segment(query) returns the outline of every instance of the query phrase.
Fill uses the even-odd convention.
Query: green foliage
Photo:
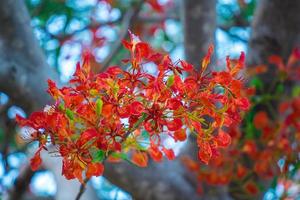
[[[92,153],[93,161],[93,162],[97,163],[98,162],[103,162],[105,158],[105,152],[103,150],[100,150],[96,151],[93,155]]]

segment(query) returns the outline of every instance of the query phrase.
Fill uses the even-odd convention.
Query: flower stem
[[[80,200],[81,196],[82,196],[86,189],[86,185],[89,180],[89,178],[86,178],[83,183],[82,182],[78,193],[75,199],[76,200]]]

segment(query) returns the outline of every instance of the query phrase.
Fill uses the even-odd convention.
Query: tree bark
[[[216,17],[216,0],[183,0],[183,18],[184,36],[185,56],[186,60],[192,64],[196,67],[200,66],[200,64],[206,53],[210,44],[215,44]]]
[[[182,165],[179,160],[175,161],[165,161],[161,163],[156,163],[150,162],[148,168],[140,168],[132,166],[127,163],[113,164],[106,165],[105,177],[113,183],[117,185],[132,195],[134,199],[139,200],[157,200],[161,199],[168,200],[179,200],[188,198],[192,200],[194,199],[198,199],[199,197],[196,192],[196,188],[194,184],[186,177],[186,173],[185,169]]]
[[[211,45],[215,45],[216,18],[216,0],[183,0],[182,2],[184,7],[183,12],[184,41],[185,53],[185,57],[188,62],[199,68],[201,65],[202,60],[206,54],[209,46]],[[224,200],[231,198],[228,196],[227,187],[225,186],[211,186],[203,184],[203,191],[204,189],[203,195],[200,195],[201,199],[214,200],[220,199]],[[197,153],[197,146],[190,143],[189,152],[186,153],[189,155]],[[194,159],[198,160],[197,156],[193,155]],[[211,65],[209,69],[214,69]]]
[[[247,66],[250,67],[262,64],[268,64],[268,57],[272,55],[280,55],[286,62],[294,47],[300,47],[300,1],[264,0],[258,1],[258,2],[258,3],[251,26],[251,35],[249,43],[247,59]],[[231,195],[234,199],[245,200],[249,200],[254,198],[253,196],[249,196],[243,189],[240,183],[236,183],[232,182],[229,190]],[[265,86],[270,86],[275,76],[275,70],[274,66],[269,65],[267,73],[260,76],[262,79]],[[256,181],[257,181],[269,188],[270,182],[258,178],[260,177],[251,177]],[[262,199],[264,194],[263,192],[260,192],[255,199]],[[265,109],[263,106],[258,109]],[[230,190],[234,188],[234,192]],[[274,102],[275,106],[276,102]]]
[[[47,65],[43,52],[40,48],[38,42],[33,35],[32,29],[30,26],[30,18],[23,1],[21,0],[8,0],[10,1],[2,0],[0,8],[0,22],[1,26],[0,31],[0,91],[5,92],[12,100],[16,104],[20,106],[29,113],[34,110],[39,109],[44,105],[49,102],[49,96],[45,93],[47,86],[47,79],[50,78],[58,81],[58,75]]]
[[[258,6],[255,12],[251,27],[252,32],[249,43],[249,49],[247,57],[247,62],[249,67],[268,63],[268,57],[271,55],[279,55],[286,61],[291,53],[293,48],[300,46],[300,1],[290,0],[291,1],[273,0],[262,0],[258,2]],[[270,73],[264,77],[265,83],[269,83],[273,78],[274,73],[274,69],[270,68],[269,67]]]
[[[34,36],[30,23],[30,18],[23,0],[2,0],[0,8],[0,87],[0,91],[6,93],[13,103],[23,108],[28,113],[40,109],[48,103],[50,103],[50,96],[46,93],[47,85],[47,79],[51,79],[59,82],[58,74],[48,66],[42,50],[39,46],[38,42]],[[58,191],[57,196],[57,200],[70,199],[65,196],[76,195],[80,186],[80,182],[69,182],[62,180],[61,171],[61,163],[57,166],[57,161],[55,162],[54,158],[47,158],[45,163],[50,167],[46,168],[53,172],[57,180]],[[6,198],[11,199],[22,199],[22,197],[27,190],[30,182],[34,174],[28,165],[20,174],[16,181],[14,186]],[[87,193],[83,199],[95,199],[96,195],[91,192],[93,188],[89,186]]]

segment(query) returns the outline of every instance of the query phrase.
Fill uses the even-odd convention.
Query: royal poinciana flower
[[[262,65],[249,69],[253,85],[259,94],[251,93],[252,107],[245,116],[243,126],[239,127],[235,126],[230,126],[225,135],[219,131],[220,140],[216,140],[219,148],[223,145],[229,147],[221,149],[221,156],[211,158],[208,166],[200,165],[200,163],[188,157],[182,157],[183,161],[189,170],[196,174],[199,183],[200,191],[202,191],[201,186],[204,183],[212,185],[224,185],[230,182],[238,182],[237,187],[241,186],[244,191],[249,194],[249,199],[260,192],[261,188],[258,182],[262,179],[271,182],[275,185],[277,180],[287,181],[299,170],[300,134],[300,87],[296,84],[291,86],[291,81],[300,81],[299,73],[300,57],[299,49],[294,49],[286,64],[284,64],[282,58],[278,56],[270,56],[269,61],[277,67],[275,71],[276,75],[273,80],[271,90],[268,84],[265,89],[263,84],[257,75],[261,75],[267,71],[267,66]],[[231,90],[235,95],[242,91],[238,89],[240,82],[236,82]],[[212,151],[204,151],[206,152],[203,156],[209,157]],[[226,76],[218,77],[224,84]],[[289,88],[285,90],[287,82]],[[231,146],[227,145],[231,139]],[[253,178],[250,177],[258,177],[261,179]],[[238,105],[243,107],[242,104]]]
[[[133,163],[141,167],[147,166],[148,155],[157,162],[161,161],[164,155],[171,160],[175,158],[173,150],[164,146],[164,138],[172,138],[175,142],[187,140],[187,130],[197,137],[197,141],[199,148],[199,159],[206,164],[213,158],[219,156],[219,148],[225,148],[231,143],[231,136],[225,131],[227,127],[235,125],[240,121],[241,112],[249,109],[249,103],[245,95],[243,81],[238,74],[244,63],[244,53],[235,64],[228,65],[226,71],[218,72],[211,72],[207,70],[214,47],[210,47],[207,56],[203,59],[202,66],[198,69],[184,61],[172,62],[168,55],[162,55],[152,50],[148,43],[142,42],[137,36],[130,34],[131,41],[123,41],[124,45],[129,51],[131,56],[128,60],[124,60],[125,66],[112,66],[102,73],[94,74],[91,70],[88,54],[84,55],[83,63],[77,65],[75,73],[68,86],[57,88],[54,82],[50,80],[48,92],[55,101],[53,105],[45,107],[44,111],[32,113],[28,119],[17,116],[17,121],[21,127],[30,127],[32,140],[39,141],[39,149],[31,161],[32,169],[37,169],[42,162],[40,156],[40,151],[47,151],[49,146],[54,146],[62,158],[62,174],[68,179],[76,178],[82,182],[84,177],[99,176],[103,171],[103,161],[107,158],[111,160],[122,159]],[[148,73],[150,66],[157,73],[153,74]]]

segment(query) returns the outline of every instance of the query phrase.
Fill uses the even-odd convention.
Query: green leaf
[[[297,86],[293,87],[292,91],[292,95],[293,97],[297,97],[300,96],[300,86]]]
[[[125,153],[120,153],[115,152],[111,153],[111,156],[115,158],[119,158],[124,160],[128,160],[128,155]]]
[[[2,128],[0,128],[0,142],[2,142],[4,138],[4,132]]]
[[[244,118],[245,122],[245,137],[246,139],[250,139],[259,138],[261,135],[261,131],[257,130],[254,125],[253,122],[254,117],[256,112],[252,110],[250,111],[246,114]]]
[[[277,184],[278,180],[278,178],[279,177],[275,176],[272,181],[271,184],[271,188],[276,189]]]
[[[66,112],[67,117],[71,120],[74,120],[74,115],[73,111],[67,108],[65,112]]]
[[[61,103],[58,105],[58,109],[62,111],[64,110],[64,105],[65,104]]]
[[[100,97],[98,100],[97,98],[96,105],[96,113],[98,117],[102,112],[103,104],[103,102],[101,98]]]
[[[262,80],[257,77],[255,77],[253,78],[252,79],[250,83],[250,86],[253,86],[257,89],[263,89],[263,82],[261,81]]]
[[[283,84],[279,84],[276,88],[276,93],[278,94],[282,94],[284,92],[284,88]]]
[[[112,87],[113,91],[114,97],[117,97],[118,93],[120,88],[118,84],[114,84],[113,89]]]
[[[93,159],[93,161],[94,163],[103,162],[105,158],[105,152],[102,150],[98,150],[97,152],[92,155]]]
[[[171,87],[174,83],[174,74],[172,75],[170,75],[167,80],[167,84],[166,82],[167,87]]]

